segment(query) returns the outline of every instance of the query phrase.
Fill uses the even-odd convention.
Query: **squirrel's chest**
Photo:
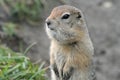
[[[72,52],[71,48],[66,46],[62,46],[64,47],[60,47],[56,49],[53,53],[54,53],[54,56],[56,64],[61,65],[66,62],[69,57],[71,56],[71,52]]]
[[[66,56],[60,52],[58,52],[58,53],[54,55],[55,61],[57,65],[57,66],[61,66],[65,64],[64,63],[67,61],[67,57],[69,56]]]
[[[75,49],[69,48],[61,48],[63,49],[59,49],[58,52],[57,51],[54,55],[55,61],[59,68],[59,66],[62,66],[66,63],[68,63],[73,66],[80,69],[84,69],[88,67],[89,66],[91,62],[91,58],[90,55],[89,55],[84,51],[86,50],[81,50],[79,51]]]

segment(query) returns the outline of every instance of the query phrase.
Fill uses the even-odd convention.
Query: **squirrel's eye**
[[[62,17],[62,19],[68,19],[70,15],[71,14],[64,14]]]

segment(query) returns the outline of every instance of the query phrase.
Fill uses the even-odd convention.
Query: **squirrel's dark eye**
[[[71,14],[64,14],[62,17],[62,19],[68,19],[70,15]]]

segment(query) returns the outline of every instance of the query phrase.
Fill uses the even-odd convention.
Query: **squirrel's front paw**
[[[70,69],[64,71],[64,69],[63,69],[61,74],[62,76],[62,80],[69,80],[69,79],[72,75],[73,71],[73,67],[68,68]]]
[[[56,64],[53,64],[52,67],[54,71],[54,73],[55,73],[58,78],[59,76],[59,74],[58,69]]]

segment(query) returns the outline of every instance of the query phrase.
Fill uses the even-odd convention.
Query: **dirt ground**
[[[20,24],[24,27],[21,27],[17,32],[17,36],[21,38],[24,42],[25,44],[29,45],[34,42],[36,42],[37,43],[28,54],[29,57],[34,61],[41,60],[46,62],[49,63],[49,47],[50,43],[48,38],[45,32],[44,23],[44,22],[46,18],[50,13],[53,7],[60,5],[65,4],[71,5],[81,9],[84,13],[87,23],[89,32],[95,48],[95,58],[96,72],[98,80],[120,80],[120,9],[119,11],[120,5],[120,0],[43,0],[45,1],[45,6],[41,14],[41,23],[40,21],[39,25],[29,25],[25,23]],[[2,20],[0,20],[0,23],[4,21]],[[49,3],[47,2],[49,1]]]

